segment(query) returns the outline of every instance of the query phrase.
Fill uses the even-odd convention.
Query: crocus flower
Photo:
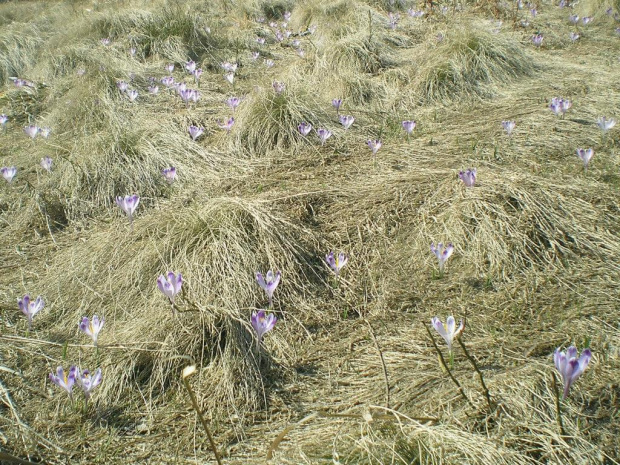
[[[94,315],[91,321],[86,315],[78,325],[79,329],[92,339],[94,346],[97,346],[97,341],[98,335],[104,325],[104,319],[102,316],[101,320],[97,315]]]
[[[569,21],[574,24],[577,24],[579,21],[580,17],[577,15],[569,15]]]
[[[574,32],[570,32],[569,37],[572,42],[574,42],[578,40],[580,36],[579,34]]]
[[[368,139],[367,144],[372,151],[372,154],[375,155],[381,147],[382,146],[382,142],[379,140],[369,140]]]
[[[264,63],[267,68],[272,68],[275,64],[274,60],[270,59],[266,59],[265,58]]]
[[[289,11],[285,11],[283,15],[283,17],[285,21],[289,21],[291,17],[291,12]]]
[[[24,297],[18,300],[18,306],[22,312],[26,315],[28,319],[29,329],[31,328],[33,318],[38,312],[44,308],[45,304],[41,296],[38,296],[34,302],[32,302],[29,295],[25,295]]]
[[[180,292],[183,283],[182,274],[175,275],[174,272],[168,272],[166,276],[160,275],[157,280],[157,284],[158,288],[164,295],[168,297],[171,303],[174,301],[174,297]]]
[[[128,83],[122,80],[120,80],[116,82],[116,85],[119,90],[119,91],[123,92],[127,91],[128,87]]]
[[[532,36],[532,42],[533,42],[535,46],[540,47],[542,44],[544,38],[542,34],[534,34],[536,35]]]
[[[173,64],[168,64],[165,66],[165,70],[169,73],[172,73],[175,67],[175,65]]]
[[[182,100],[188,105],[190,101],[197,102],[200,96],[199,92],[195,90],[191,89],[184,89],[180,88],[179,91],[179,95]]]
[[[176,174],[176,168],[174,167],[170,167],[163,170],[162,169],[162,173],[167,181],[171,183],[175,180]]]
[[[266,293],[268,297],[269,301],[269,306],[272,307],[272,300],[274,292],[278,285],[280,281],[282,272],[278,271],[274,274],[272,270],[269,270],[264,278],[260,272],[256,272],[256,278],[259,285]]]
[[[587,167],[590,160],[593,156],[594,152],[592,148],[586,149],[580,148],[576,150],[577,156],[583,161],[584,165],[584,169],[587,170]]]
[[[440,272],[444,272],[443,271],[445,264],[452,254],[454,250],[453,244],[449,243],[444,247],[444,243],[438,243],[436,247],[434,243],[431,243],[430,249],[433,254],[435,254],[439,262],[439,266]]]
[[[238,66],[237,63],[236,63],[225,62],[221,64],[221,66],[225,71],[234,73],[235,72],[236,72]]]
[[[502,126],[506,132],[509,137],[516,126],[516,125],[515,121],[502,121]]]
[[[234,77],[235,77],[234,73],[231,72],[229,73],[224,74],[225,79],[232,85],[234,81]]]
[[[136,55],[136,48],[133,47],[129,49],[129,54],[132,58],[133,57]]]
[[[412,133],[416,126],[416,121],[410,120],[404,120],[406,121],[402,121],[402,125],[403,129],[407,132],[408,135]]]
[[[272,86],[276,94],[280,94],[285,90],[286,86],[284,83],[278,81],[274,81],[272,84]]]
[[[42,158],[40,163],[42,168],[49,172],[51,171],[53,162],[51,158],[49,157],[45,157],[43,158]]]
[[[307,136],[310,132],[312,128],[312,126],[311,124],[306,122],[303,122],[298,125],[298,130],[303,136]]]
[[[57,367],[56,376],[52,373],[49,374],[49,377],[52,383],[53,383],[65,390],[69,395],[69,397],[72,397],[72,389],[76,379],[77,366],[71,366],[68,373],[65,373],[62,366]]]
[[[328,129],[320,128],[316,130],[316,132],[321,141],[321,145],[325,145],[324,144],[329,137],[331,137],[332,133]]]
[[[389,13],[388,14],[389,20],[388,24],[390,29],[394,30],[397,26],[399,19],[400,21],[400,15],[397,13],[395,14],[391,12]]]
[[[149,93],[154,95],[158,94],[159,90],[159,87],[156,85],[152,85],[148,87],[148,91]]]
[[[340,270],[346,265],[348,261],[348,257],[343,253],[336,254],[332,251],[326,255],[326,262],[331,268],[334,272],[337,278],[338,278]]]
[[[262,340],[263,335],[273,329],[277,320],[276,316],[273,314],[268,314],[263,310],[259,310],[258,312],[254,311],[251,317],[251,323],[253,327],[257,334],[257,340],[259,344]]]
[[[473,169],[469,169],[465,171],[460,171],[458,176],[463,182],[467,187],[473,187],[476,181],[476,175],[477,171],[474,167]]]
[[[582,20],[583,25],[586,25],[590,23],[593,19],[593,17],[583,17]]]
[[[222,120],[218,121],[218,126],[222,129],[227,131],[229,133],[235,121],[234,117],[231,117],[227,120]]]
[[[172,76],[168,76],[163,78],[162,78],[160,82],[167,87],[169,87],[173,86],[174,82],[174,78]]]
[[[554,363],[562,378],[564,387],[563,394],[563,398],[566,398],[569,392],[570,387],[585,370],[592,356],[590,349],[584,349],[578,359],[577,347],[571,346],[564,352],[560,351],[560,348],[557,348],[554,353]]]
[[[530,12],[532,16],[532,17],[536,17],[537,15],[537,10],[536,8],[532,8],[531,10],[530,8]]]
[[[76,378],[76,382],[83,391],[85,395],[86,403],[89,400],[92,390],[100,384],[102,380],[102,372],[101,368],[98,368],[92,377],[89,370],[84,370],[81,374],[77,374]]]
[[[571,108],[572,104],[570,101],[571,100],[555,97],[551,101],[549,108],[557,115],[563,115]]]
[[[190,135],[195,142],[199,136],[203,134],[204,130],[204,128],[199,127],[192,125],[190,125],[188,129]]]
[[[17,168],[14,166],[10,167],[1,167],[0,172],[5,180],[9,183],[11,183],[13,179],[17,172]]]
[[[232,109],[233,113],[235,110],[240,104],[242,100],[241,98],[237,97],[231,97],[226,100],[226,104]]]
[[[29,126],[24,127],[24,131],[31,139],[35,139],[38,133],[39,133],[39,129],[37,126],[33,125],[29,125]]]
[[[0,124],[1,126],[5,126],[9,119],[7,115],[5,114],[0,114]]]
[[[334,108],[335,108],[337,112],[339,111],[342,104],[342,99],[338,98],[334,98],[332,101],[332,104]]]
[[[185,63],[185,67],[188,72],[190,74],[194,72],[196,68],[196,63],[193,61],[191,60]]]
[[[133,215],[139,203],[140,199],[138,195],[129,195],[124,197],[120,196],[116,196],[116,204],[126,213],[129,218],[131,224],[133,220]]]
[[[38,131],[41,136],[42,137],[46,139],[49,138],[49,137],[51,133],[51,128],[47,127],[42,127],[38,129]]]
[[[257,37],[256,40],[257,43],[261,45],[264,45],[265,43],[265,38],[259,37]]]
[[[609,130],[613,128],[617,122],[613,119],[607,119],[604,115],[603,117],[599,117],[597,121],[597,124],[601,130],[605,133]]]
[[[133,102],[138,98],[138,91],[134,89],[130,89],[132,90],[127,90],[126,93],[127,96],[130,101]]]
[[[445,326],[438,317],[434,317],[431,319],[432,325],[436,330],[443,338],[446,342],[448,346],[450,353],[452,350],[452,346],[454,339],[460,336],[464,329],[464,324],[462,320],[459,326],[457,329],[455,320],[453,316],[448,316]]]
[[[355,120],[354,116],[348,115],[340,115],[339,118],[340,123],[342,124],[345,130],[347,130],[352,125]]]
[[[109,46],[111,44],[111,40],[108,38],[104,38],[99,41],[105,46]]]
[[[253,60],[257,60],[259,58],[260,54],[258,51],[255,51],[251,53],[251,57]]]
[[[196,84],[199,84],[200,78],[203,72],[202,68],[198,68],[194,70],[193,74]]]

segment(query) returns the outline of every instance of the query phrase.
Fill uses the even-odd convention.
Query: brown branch
[[[466,347],[462,341],[461,337],[457,337],[457,341],[463,350],[466,356],[471,363],[477,373],[479,377],[490,412],[493,410],[490,396],[489,391],[484,381],[483,376],[476,363],[474,359],[469,353],[466,348]]]
[[[378,352],[382,366],[385,383],[386,406],[389,410],[390,406],[390,389],[387,369],[383,355],[383,354],[380,348],[373,329],[369,321],[365,320],[368,326],[373,340],[376,348]]]

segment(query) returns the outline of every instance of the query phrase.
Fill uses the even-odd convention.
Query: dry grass
[[[544,3],[528,28],[510,28],[529,13],[482,3],[443,13],[437,7],[424,18],[409,18],[405,2],[361,1],[148,2],[128,0],[112,4],[71,2],[12,2],[0,4],[0,112],[11,117],[5,133],[0,135],[0,166],[18,166],[15,182],[0,184],[0,448],[14,456],[51,463],[202,463],[212,459],[208,444],[180,382],[181,368],[194,363],[199,371],[190,380],[227,463],[263,463],[270,449],[275,463],[404,464],[471,464],[618,463],[619,330],[617,283],[620,279],[618,129],[603,139],[594,121],[600,116],[620,118],[617,79],[620,46],[605,1],[580,2],[575,12],[596,17],[577,43],[569,43],[568,11]],[[440,365],[424,327],[433,315],[467,317],[464,341],[483,373],[495,406],[489,411],[475,372],[460,348],[456,348],[453,372],[468,397],[465,401]],[[593,349],[594,359],[562,404],[565,435],[559,430],[551,380],[553,350],[572,344]],[[48,381],[47,373],[71,364],[103,369],[103,380],[86,410],[81,400],[72,403]],[[283,271],[273,309],[279,321],[258,350],[249,316],[268,302],[253,273],[270,269]],[[160,94],[148,95],[149,78],[165,77],[164,65],[173,61],[175,80],[197,86],[181,67],[188,58],[203,68],[200,103],[187,107],[160,83]],[[185,282],[174,311],[154,283],[168,269],[183,273]],[[26,293],[43,296],[46,302],[30,333],[15,301]],[[106,316],[97,351],[75,327],[83,315]],[[351,257],[336,287],[322,259],[328,250],[344,251]],[[132,228],[113,201],[115,196],[137,193],[142,199]],[[429,242],[453,242],[456,250],[441,278]],[[230,135],[217,128],[217,121],[232,115],[224,99],[243,96]],[[313,132],[304,139],[296,129],[302,120],[334,132],[323,147]],[[565,118],[557,119],[546,106],[556,95],[574,102]],[[279,43],[269,22],[281,22],[288,10],[293,38]],[[51,138],[30,141],[21,129],[29,123],[53,128]],[[342,113],[356,117],[353,127],[343,130],[330,100],[344,98]],[[479,169],[477,187],[466,189],[456,175],[471,166]],[[594,147],[595,155],[586,174],[574,151],[579,147]],[[234,87],[225,82],[221,62],[238,62]],[[131,104],[115,87],[123,79],[140,93]],[[176,165],[179,177],[171,186],[162,178],[161,169]],[[7,78],[17,76],[36,82],[34,88],[16,88]],[[374,160],[365,142],[380,137],[384,145]],[[399,125],[407,118],[419,123],[409,139]],[[190,123],[207,128],[196,142],[187,135]],[[530,37],[538,29],[546,36],[542,49],[534,49]],[[502,132],[501,120],[518,122],[511,139]],[[51,174],[38,165],[44,155],[55,160]],[[401,14],[395,30],[388,28],[388,12]],[[507,23],[496,35],[492,13]],[[273,92],[273,80],[287,84],[283,94]],[[295,38],[306,54],[299,57],[291,40]],[[269,447],[283,430],[283,441]]]

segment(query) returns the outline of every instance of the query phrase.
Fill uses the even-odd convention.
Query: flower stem
[[[556,410],[557,416],[556,414],[556,419],[561,435],[564,436],[566,435],[563,424],[562,416],[561,411],[561,404],[559,392],[557,382],[556,376],[554,372],[552,372],[552,386],[554,394],[555,404]]]

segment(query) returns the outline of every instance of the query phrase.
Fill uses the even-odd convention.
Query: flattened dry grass
[[[608,52],[618,53],[618,43],[605,41],[605,54],[596,45],[607,36],[605,18],[576,45],[564,45],[565,16],[543,7],[537,25],[559,24],[551,46],[529,51],[529,32],[488,32],[491,23],[468,11],[411,19],[400,2],[316,1],[300,4],[285,2],[151,4],[129,1],[112,11],[100,4],[91,12],[61,3],[46,22],[31,22],[39,55],[19,56],[19,47],[0,52],[0,62],[21,64],[20,75],[36,81],[36,89],[1,88],[0,109],[12,118],[5,134],[0,134],[0,166],[18,166],[15,183],[0,185],[0,394],[0,440],[12,454],[52,463],[195,463],[212,457],[180,381],[181,368],[194,363],[198,369],[191,382],[227,463],[262,463],[269,451],[277,463],[402,464],[472,464],[614,463],[619,460],[615,411],[618,395],[617,295],[619,254],[617,131],[602,139],[593,121],[600,115],[612,116],[620,101]],[[461,349],[456,346],[453,372],[467,394],[465,401],[440,366],[423,325],[451,314],[468,319],[463,339],[485,377],[495,407],[489,412],[477,378]],[[559,431],[551,384],[553,349],[572,345],[592,347],[594,358],[563,404],[564,436]],[[71,364],[103,369],[104,379],[87,410],[79,396],[74,404],[46,380],[48,372]],[[146,95],[149,78],[165,76],[164,64],[175,62],[174,80],[197,86],[182,66],[191,57],[203,67],[200,103],[187,107],[161,84],[159,96]],[[273,310],[279,321],[258,349],[249,314],[268,303],[253,274],[271,269],[283,271]],[[29,334],[14,301],[26,293],[43,296],[47,303]],[[158,274],[181,271],[185,281],[174,311],[155,285]],[[107,319],[96,351],[76,327],[82,316],[97,314]],[[268,21],[282,23],[285,11],[292,11],[290,26],[306,55],[299,57],[290,40],[278,43]],[[441,278],[429,242],[453,242],[456,250]],[[133,229],[113,201],[115,195],[141,195]],[[337,284],[322,259],[330,249],[350,256]],[[546,106],[555,95],[571,98],[574,106],[564,119],[555,119]],[[335,133],[322,147],[314,133],[304,139],[296,128],[302,120]],[[21,128],[29,122],[53,128],[51,139],[28,141]],[[231,95],[243,97],[229,135],[216,122],[233,114],[223,101]],[[330,100],[344,97],[343,114],[352,114],[357,122],[344,132]],[[593,146],[596,154],[586,174],[573,152],[577,146]],[[479,170],[475,188],[464,188],[456,173],[473,166]],[[234,87],[223,80],[222,61],[239,63]],[[132,104],[115,87],[121,78],[141,93]],[[510,140],[501,130],[503,119],[515,119],[518,125]],[[178,180],[168,186],[160,170],[176,165]],[[380,137],[384,143],[374,160],[365,140]],[[204,126],[205,135],[193,142],[186,131],[190,124]],[[400,127],[403,118],[419,121],[409,139]],[[49,154],[55,161],[52,173],[43,172],[38,161]],[[388,29],[388,10],[402,13],[396,30]],[[287,84],[280,96],[271,87],[274,80]],[[20,6],[1,5],[13,19]],[[319,26],[314,35],[302,33],[312,24]],[[103,36],[114,40],[107,48],[98,42]],[[268,38],[264,47],[255,42],[256,36]],[[58,28],[59,17],[72,27]],[[597,11],[594,2],[579,7]],[[281,443],[270,444],[284,430]]]

